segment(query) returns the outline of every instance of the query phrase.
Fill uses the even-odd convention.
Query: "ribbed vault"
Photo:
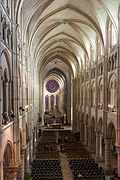
[[[59,1],[55,0],[36,0],[32,1],[28,0],[16,0],[16,10],[17,14],[16,17],[16,21],[20,24],[22,17],[24,21],[23,29],[24,33],[23,41],[29,43],[25,45],[27,50],[31,55],[31,56],[38,69],[39,73],[47,64],[58,56],[63,61],[68,65],[74,77],[79,73],[81,68],[84,67],[85,62],[88,62],[85,64],[89,65],[89,61],[92,55],[92,61],[95,61],[96,53],[96,42],[98,39],[103,53],[105,49],[106,37],[106,28],[109,20],[113,26],[114,31],[117,39],[118,21],[118,14],[119,0],[99,0],[88,0],[82,1],[74,0],[76,1],[68,0],[63,0]]]

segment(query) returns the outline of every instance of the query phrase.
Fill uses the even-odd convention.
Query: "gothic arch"
[[[13,158],[13,152],[12,143],[8,140],[5,147],[4,154],[4,158],[3,156],[4,162],[4,166],[8,166],[12,164]]]
[[[4,67],[8,69],[8,79],[10,82],[11,78],[11,74],[10,61],[10,57],[8,52],[7,49],[4,49],[1,54],[1,61],[2,61],[2,56],[4,55],[6,60],[7,66],[8,67]],[[1,63],[2,63],[2,62],[1,62]]]
[[[95,120],[94,116],[92,116],[91,123],[91,127],[94,128],[95,128]]]
[[[110,83],[111,78],[112,79],[116,79],[116,73],[114,72],[110,74],[108,82]]]
[[[12,88],[11,84],[12,86],[11,77],[12,79],[11,75],[12,77],[11,70],[12,72],[10,65],[10,61],[11,59],[7,50],[8,49],[4,49],[1,54],[1,62],[0,62],[2,70],[3,74],[2,72],[3,78],[2,86],[3,100],[3,113],[5,112],[9,112],[12,108],[11,100],[12,92]]]
[[[117,95],[117,81],[116,74],[114,73],[112,73],[109,78],[109,79],[108,83],[109,81],[108,88],[109,86],[108,91],[108,99],[109,105],[110,103],[113,107],[113,110],[114,112],[117,105],[117,98],[116,93]]]
[[[116,138],[116,129],[114,123],[111,121],[108,125],[108,137],[112,138],[114,141]]]

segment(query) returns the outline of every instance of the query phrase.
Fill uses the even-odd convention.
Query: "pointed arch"
[[[8,140],[5,147],[4,154],[4,158],[3,156],[4,162],[4,166],[8,166],[12,164],[13,158],[13,152],[12,143]]]

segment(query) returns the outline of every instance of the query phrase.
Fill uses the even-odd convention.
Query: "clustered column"
[[[76,132],[77,123],[76,112],[76,79],[73,79],[72,84],[73,82],[73,132]]]
[[[106,174],[111,174],[111,143],[112,139],[110,138],[106,138],[105,141],[105,170]]]
[[[88,140],[88,147],[90,151],[91,149],[91,129],[90,125],[91,127],[90,121],[91,123],[91,63],[90,61],[89,68],[89,85],[88,83],[89,87],[89,97],[88,110],[88,135],[89,133]]]
[[[117,153],[118,159],[118,164],[117,162],[118,166],[118,177],[120,177],[120,146],[118,146],[117,149],[118,155]]]
[[[25,155],[24,149],[21,154],[21,165],[19,167],[17,178],[17,180],[23,180],[24,178],[24,153]]]
[[[102,136],[103,136],[101,132],[96,132],[96,161],[102,161],[103,160],[102,155]]]
[[[1,132],[2,124],[2,119],[3,107],[2,109],[3,105],[3,95],[2,91],[3,87],[2,72],[2,68],[0,66],[0,130]]]

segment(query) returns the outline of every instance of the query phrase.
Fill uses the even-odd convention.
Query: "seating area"
[[[63,178],[62,179],[62,174],[61,170],[60,161],[58,160],[35,160],[32,165],[32,179],[35,180],[62,180]]]
[[[96,163],[95,162],[93,159],[89,158],[82,158],[78,160],[70,160],[69,162],[71,170],[72,168],[74,180],[79,180],[77,179],[85,180],[83,179],[87,180],[85,179],[94,180],[105,180],[105,177],[103,169],[98,167],[98,164]]]
[[[92,159],[89,153],[84,147],[80,141],[78,142],[74,136],[71,132],[63,132],[65,133],[61,133],[61,135],[60,135],[64,149],[64,151],[66,154],[67,158],[69,162],[70,168],[71,168],[74,180],[80,180],[78,179],[85,180],[87,179],[92,180],[105,180],[105,177],[103,169],[98,167],[98,164],[94,161],[96,160]]]
[[[53,133],[48,132],[44,132],[40,139],[40,143],[39,141],[36,150],[36,159],[33,161],[32,166],[32,173],[31,175],[33,180],[61,180],[63,179],[62,174],[61,168],[60,161],[59,153],[57,147],[57,143],[55,134],[52,132]]]
[[[72,172],[72,176],[74,180],[80,180],[78,179],[85,180],[105,180],[104,169],[103,171],[102,167],[98,167],[98,164],[94,161],[96,160],[92,159],[90,153],[85,148],[81,142],[77,140],[73,133],[69,131],[59,132],[59,136],[58,140],[55,132],[43,132],[42,137],[41,135],[40,140],[37,144],[36,151],[36,159],[33,161],[32,166],[32,173],[31,175],[33,180],[62,180],[63,178],[62,169],[61,171],[60,157],[58,145],[59,144],[62,149],[61,153],[65,153],[66,156],[69,163],[70,168]]]

